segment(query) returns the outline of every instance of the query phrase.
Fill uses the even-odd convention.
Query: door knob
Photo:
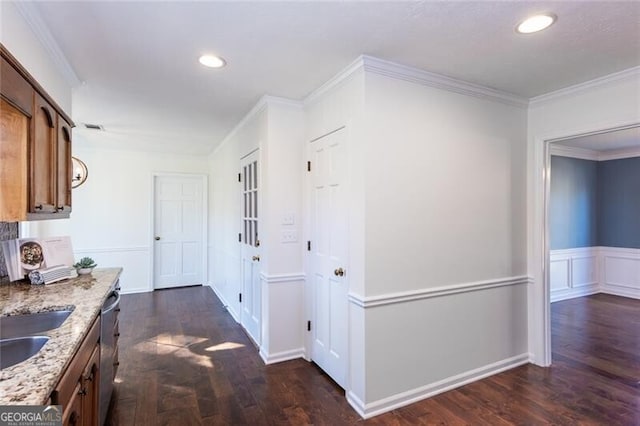
[[[340,276],[340,277],[344,276],[345,272],[342,267],[339,268],[334,270],[334,275],[336,276]]]
[[[258,254],[257,256],[253,256],[252,259],[254,261],[258,261],[258,262],[260,261],[260,257]]]
[[[156,236],[155,239],[157,241],[159,241],[161,238],[158,236]]]

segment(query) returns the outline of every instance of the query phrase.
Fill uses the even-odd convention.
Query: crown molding
[[[636,157],[640,157],[640,147],[635,147],[605,151],[599,151],[581,148],[564,146],[553,144],[550,147],[550,154],[554,156],[560,156],[587,160],[596,161],[605,161],[630,158]]]
[[[524,108],[528,107],[528,99],[516,95],[434,73],[365,55],[362,55],[324,84],[310,94],[304,101],[305,105],[311,103],[333,88],[349,78],[361,69],[365,71],[384,76],[461,94],[503,103],[509,105]]]
[[[345,68],[326,82],[309,94],[302,102],[305,106],[313,102],[335,87],[347,80],[358,71],[363,68],[364,62],[364,56],[361,55],[357,58]]]
[[[361,58],[364,69],[369,72],[402,80],[461,94],[503,103],[508,105],[526,108],[528,105],[528,99],[509,93],[434,73],[369,56],[363,55]]]
[[[581,83],[563,88],[552,92],[531,98],[529,102],[530,106],[537,106],[546,102],[574,94],[579,94],[582,92],[588,91],[617,81],[635,77],[640,79],[640,66],[638,66]]]
[[[582,148],[572,147],[559,145],[555,144],[551,144],[550,149],[550,154],[553,156],[558,156],[574,158],[593,161],[599,161],[599,153],[598,151]]]
[[[270,105],[277,105],[296,108],[296,109],[300,109],[304,106],[302,102],[280,97],[269,95],[263,95],[253,107],[249,111],[233,128],[224,138],[221,143],[217,145],[214,149],[210,151],[209,155],[213,156],[221,149],[252,119]]]
[[[621,149],[617,150],[613,150],[599,153],[599,161],[604,161],[622,159],[640,157],[640,147],[633,147],[629,148]]]
[[[26,22],[49,55],[58,70],[71,87],[80,86],[82,82],[69,62],[45,23],[42,18],[38,10],[35,2],[17,1],[13,3]]]

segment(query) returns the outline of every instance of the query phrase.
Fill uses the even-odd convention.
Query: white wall
[[[0,41],[11,53],[29,72],[68,115],[72,114],[71,87],[56,67],[50,56],[31,29],[13,2],[4,1],[0,3]]]
[[[347,135],[345,153],[349,171],[343,186],[350,204],[347,206],[348,216],[348,259],[344,259],[347,272],[346,277],[350,294],[364,294],[365,282],[365,204],[364,171],[365,163],[362,153],[366,148],[364,120],[364,73],[361,62],[357,61],[353,65],[316,90],[305,100],[306,136],[303,149],[307,160],[311,159],[310,146],[311,141],[343,126]],[[349,340],[347,392],[352,400],[360,401],[364,398],[366,378],[365,327],[365,311],[360,306],[349,304],[349,323],[345,325]],[[313,297],[314,293],[313,280],[308,280],[305,284],[305,307],[307,319],[313,319],[314,305]],[[306,215],[305,230],[305,240],[313,240],[313,236],[309,234],[311,183],[307,180],[305,184],[305,211]],[[311,358],[312,334],[307,331],[305,341],[307,359]]]
[[[528,304],[529,320],[529,349],[532,355],[532,361],[539,365],[549,365],[551,361],[549,310],[549,292],[544,283],[545,259],[544,234],[544,148],[545,140],[571,136],[640,122],[640,70],[635,69],[534,99],[531,102],[528,113],[528,131],[527,166],[528,174],[527,191],[528,273],[534,281],[529,290]]]
[[[526,273],[525,193],[526,189],[526,153],[525,149],[526,109],[436,89],[378,75],[368,73],[366,88],[367,114],[370,131],[366,152],[366,221],[370,237],[367,241],[366,296],[519,275]]]
[[[238,295],[241,291],[240,262],[240,246],[238,242],[241,220],[240,192],[237,176],[240,170],[240,159],[261,146],[267,135],[267,112],[265,106],[260,106],[251,112],[209,157],[209,168],[211,179],[209,190],[209,256],[209,283],[237,321],[240,317],[240,305],[238,301]]]
[[[153,290],[151,253],[153,238],[151,223],[153,205],[152,182],[154,173],[177,173],[208,174],[207,158],[202,156],[103,149],[104,144],[108,144],[108,132],[95,136],[74,134],[74,154],[88,165],[88,179],[83,185],[73,190],[73,209],[70,219],[29,222],[29,234],[41,236],[54,235],[71,235],[75,257],[90,256],[102,267],[116,266],[125,268],[120,281],[124,293]]]
[[[304,242],[302,232],[302,174],[304,169],[303,148],[305,121],[301,104],[277,98],[268,97],[267,101],[268,105],[268,134],[263,146],[262,159],[262,187],[261,191],[262,201],[261,270],[263,309],[262,339],[260,353],[267,363],[302,357],[304,353],[304,326],[306,322],[304,314],[304,276],[302,256]],[[282,242],[282,232],[295,233],[296,241]],[[285,224],[285,217],[294,219],[292,224]]]
[[[363,297],[351,301],[365,308],[366,388],[359,411],[372,415],[527,361],[526,218],[525,202],[526,178],[526,108],[490,100],[454,93],[374,73],[367,73],[365,87],[366,147],[361,153],[365,159],[366,207],[365,284]]]
[[[242,283],[238,237],[240,222],[240,191],[237,180],[241,158],[256,149],[260,149],[259,173],[261,186],[259,190],[260,246],[260,272],[262,305],[260,355],[268,363],[304,356],[304,280],[302,256],[302,188],[304,117],[301,105],[296,102],[265,96],[210,157],[212,180],[210,199],[210,284],[236,320],[240,320],[240,304],[237,296],[242,290]],[[295,232],[298,241],[282,243],[281,236],[283,232]],[[293,216],[293,224],[282,224],[285,216]]]

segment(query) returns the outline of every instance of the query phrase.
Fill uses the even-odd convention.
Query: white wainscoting
[[[305,274],[297,273],[270,275],[261,273],[262,291],[262,339],[259,353],[266,365],[304,357],[305,353],[304,342],[304,296]]]
[[[640,299],[640,249],[636,249],[605,247],[600,247],[600,262],[601,267],[600,284],[600,291],[605,293]]]
[[[91,257],[95,260],[99,267],[122,267],[123,271],[120,278],[120,284],[123,294],[146,292],[152,290],[150,279],[150,247],[146,246],[141,246],[137,247],[86,248],[78,249],[74,250],[74,255],[76,259],[87,256]]]
[[[583,296],[600,292],[599,287],[598,262],[599,251],[598,247],[586,247],[584,248],[579,248],[560,250],[552,250],[550,253],[550,276],[551,302]]]
[[[366,316],[366,330],[363,335],[355,334],[362,348],[351,346],[350,377],[360,383],[365,372],[360,368],[366,358],[367,372],[363,387],[347,388],[347,401],[364,418],[369,418],[418,401],[474,381],[529,362],[527,343],[527,320],[526,305],[529,277],[519,276],[366,297],[350,293],[350,320],[361,318],[360,324],[364,328]],[[353,329],[350,338],[354,338]]]
[[[240,308],[237,295],[241,290],[240,258],[238,250],[231,252],[217,249],[210,245],[209,252],[208,284],[213,290],[225,308],[230,314],[236,322],[240,323]]]
[[[598,293],[606,293],[635,298],[640,298],[640,249],[615,248],[611,247],[586,247],[561,250],[551,250],[550,255],[550,276],[551,302],[563,300]]]

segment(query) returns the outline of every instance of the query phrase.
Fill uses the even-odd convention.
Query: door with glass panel
[[[259,190],[260,181],[259,156],[259,151],[257,150],[241,159],[240,183],[241,187],[241,234],[240,239],[241,247],[242,291],[240,298],[241,324],[256,343],[260,345],[261,339],[261,284],[259,275],[260,271],[259,210],[260,203]]]

